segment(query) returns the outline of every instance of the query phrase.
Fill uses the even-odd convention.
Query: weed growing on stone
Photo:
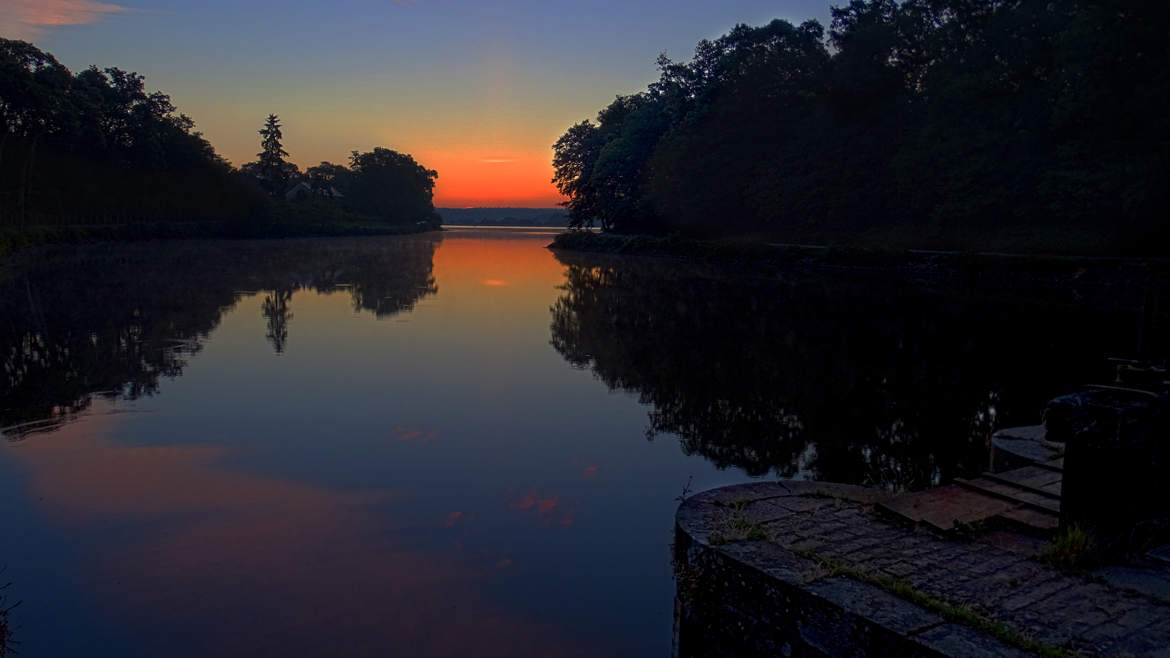
[[[969,540],[975,536],[978,530],[976,526],[958,519],[953,519],[952,537],[956,539]]]
[[[743,516],[742,512],[750,501],[735,501],[729,506],[736,512],[727,521],[723,530],[712,532],[707,539],[713,545],[721,545],[732,541],[755,540],[759,541],[769,539],[767,531],[761,523],[752,521]]]
[[[745,539],[754,540],[764,540],[768,538],[767,533],[762,524],[750,521],[743,517],[734,517],[730,523],[731,528],[738,533],[741,533]]]
[[[1038,556],[1043,560],[1059,568],[1070,570],[1077,570],[1091,568],[1094,564],[1096,556],[1094,536],[1077,526],[1071,526],[1061,531],[1055,539],[1052,545]]]
[[[810,550],[797,550],[797,554],[818,564],[818,572],[824,573],[824,577],[841,576],[873,585],[901,598],[940,615],[949,621],[965,625],[992,636],[1006,643],[1045,658],[1073,658],[1077,655],[1065,649],[1044,644],[1007,626],[1002,622],[986,616],[965,606],[956,605],[918,590],[909,582],[889,575],[861,570]]]

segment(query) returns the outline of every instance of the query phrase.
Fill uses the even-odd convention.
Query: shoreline
[[[788,243],[741,239],[714,239],[710,240],[640,234],[618,234],[579,230],[570,230],[558,234],[548,247],[553,250],[622,255],[658,256],[716,261],[757,261],[796,264],[819,263],[894,266],[926,263],[964,265],[976,264],[1077,266],[1082,265],[1147,265],[1170,271],[1170,256],[1113,255],[1105,254],[1045,252],[1018,252],[991,250],[969,251],[950,249],[907,248]]]
[[[111,242],[136,242],[154,240],[193,239],[221,239],[225,240],[258,239],[284,239],[330,237],[404,235],[444,230],[439,226],[319,223],[267,224],[248,225],[238,222],[223,221],[219,222],[153,223],[107,225],[33,226],[18,229],[0,228],[0,259],[6,259],[26,249],[41,246]]]
[[[827,276],[898,283],[946,294],[988,296],[1064,305],[1101,304],[1109,308],[1123,306],[1143,309],[1152,316],[1164,313],[1164,291],[1170,289],[1170,259],[1148,259],[1140,258],[863,249],[813,245],[782,245],[758,242],[703,241],[668,237],[630,236],[573,232],[559,234],[548,247],[562,263],[588,265],[606,261],[618,268],[638,263],[697,276],[738,276],[788,279],[792,276],[819,279]]]

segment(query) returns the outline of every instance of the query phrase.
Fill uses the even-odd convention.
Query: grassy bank
[[[269,222],[244,223],[236,222],[197,222],[183,223],[161,222],[112,225],[71,226],[33,226],[20,229],[0,228],[0,258],[4,258],[23,248],[48,244],[74,244],[107,241],[135,241],[156,239],[211,238],[236,239],[395,235],[437,230],[436,226],[428,224],[414,224],[396,225],[348,222],[299,222],[291,223]]]

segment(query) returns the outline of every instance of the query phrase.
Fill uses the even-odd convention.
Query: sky
[[[324,161],[346,163],[349,152],[381,146],[412,154],[420,163],[439,172],[434,204],[441,207],[500,206],[550,207],[562,200],[551,183],[551,145],[572,123],[591,118],[617,95],[639,92],[657,77],[654,61],[661,51],[674,59],[689,59],[698,40],[717,37],[738,23],[761,24],[778,17],[797,23],[813,17],[826,25],[830,0],[719,0],[715,1],[625,0],[339,0],[320,2],[253,0],[0,0],[0,36],[31,41],[76,72],[90,65],[113,66],[145,75],[148,88],[166,91],[224,157],[238,165],[255,159],[263,117],[276,112],[284,127],[284,145],[292,161],[303,168]]]

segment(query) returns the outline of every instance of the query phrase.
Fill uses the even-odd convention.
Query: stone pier
[[[1158,587],[1140,587],[1170,574],[1159,566],[1128,573],[1136,588],[1119,579],[1058,569],[1046,557],[1050,542],[994,525],[943,534],[925,524],[912,525],[889,518],[877,510],[884,498],[879,492],[853,486],[785,481],[728,487],[693,495],[680,506],[676,520],[675,568],[677,581],[675,656],[995,656],[1170,656],[1170,601]]]

